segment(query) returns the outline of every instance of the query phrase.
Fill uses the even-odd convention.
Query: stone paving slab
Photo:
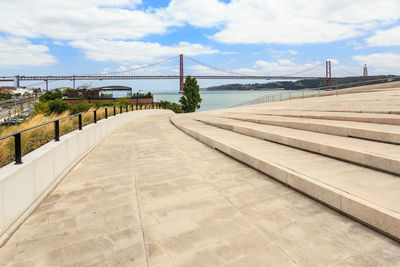
[[[398,266],[400,262],[400,244],[322,205],[268,177],[199,142],[175,128],[169,121],[169,116],[154,116],[132,123],[108,138],[82,160],[0,250],[0,266],[332,266],[336,265],[345,266],[365,264],[384,266]]]
[[[400,115],[399,118],[399,125],[393,125],[373,123],[357,122],[351,121],[329,120],[315,119],[311,118],[278,116],[250,114],[228,114],[223,116],[225,118],[235,119],[236,120],[283,127],[322,133],[333,135],[357,137],[358,138],[390,143],[400,144]]]
[[[297,148],[335,158],[358,164],[398,175],[400,175],[400,151],[397,145],[360,139],[356,139],[348,137],[289,128],[285,127],[261,124],[231,119],[214,117],[199,117],[196,120],[221,128],[258,138]]]
[[[174,124],[185,132],[208,145],[221,151],[244,163],[249,165],[302,192],[322,202],[386,233],[400,240],[400,209],[398,193],[400,184],[399,177],[327,157],[257,138],[212,126],[184,116],[175,116],[171,119]]]
[[[212,113],[219,112],[225,112],[229,110],[229,112],[252,113],[263,114],[272,112],[303,111],[342,112],[347,113],[365,113],[390,115],[391,114],[400,115],[400,82],[385,85],[393,87],[382,90],[373,91],[365,90],[359,92],[355,89],[348,89],[348,94],[340,94],[341,90],[340,89],[338,95],[333,95],[317,97],[310,97],[302,99],[293,99],[282,101],[271,102],[267,104],[262,104],[247,106],[242,106],[229,109],[215,111],[211,111]]]
[[[394,114],[390,114],[370,113],[366,112],[362,113],[358,112],[349,112],[333,111],[329,112],[323,111],[306,111],[302,110],[298,111],[289,111],[291,110],[283,111],[264,111],[258,115],[279,116],[284,117],[305,118],[327,120],[343,121],[352,122],[357,122],[372,123],[381,124],[396,125],[400,125],[400,115]]]

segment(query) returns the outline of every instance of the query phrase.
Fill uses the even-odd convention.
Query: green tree
[[[200,88],[197,82],[196,78],[193,78],[189,76],[187,76],[187,77],[184,84],[183,93],[179,101],[181,103],[183,112],[187,113],[188,112],[193,112],[197,109],[200,108],[200,104],[202,100],[199,92]]]

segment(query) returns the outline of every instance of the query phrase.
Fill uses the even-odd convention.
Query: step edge
[[[350,137],[359,139],[364,140],[372,141],[389,144],[398,145],[400,144],[400,133],[374,130],[358,128],[354,127],[348,127],[336,125],[331,125],[315,122],[317,123],[310,123],[319,129],[307,128],[308,122],[297,122],[293,121],[294,124],[299,124],[305,128],[295,125],[280,125],[280,122],[266,119],[262,119],[242,118],[237,117],[221,116],[223,118],[246,122],[259,123],[257,124],[268,125],[293,129],[307,131],[318,133],[328,134],[338,136]],[[332,133],[326,130],[319,130],[320,126],[328,127],[337,130]],[[370,137],[374,134],[383,135],[383,137],[375,138]],[[359,134],[360,131],[366,133],[366,136],[362,134]],[[343,131],[343,133],[339,133],[338,131]],[[375,122],[370,124],[376,124]],[[358,122],[361,123],[366,123],[364,122]]]
[[[400,166],[400,159],[394,159],[389,157],[389,156],[354,150],[347,149],[342,147],[338,147],[326,144],[313,142],[313,141],[284,136],[285,139],[290,139],[291,143],[272,139],[271,136],[275,136],[276,138],[283,137],[273,133],[269,133],[264,131],[243,126],[235,126],[219,122],[212,122],[201,119],[195,119],[201,122],[222,129],[227,130],[263,140],[276,143],[309,152],[336,159],[372,169],[381,171],[398,176],[400,176],[400,171],[394,166]],[[335,151],[345,151],[357,155],[355,159],[350,157],[346,158],[342,156],[335,155]],[[311,146],[308,147],[295,145],[292,143],[297,141],[300,141]],[[381,168],[382,161],[386,162],[387,168]],[[249,130],[258,133],[256,134],[249,133]],[[312,148],[317,144],[318,149]],[[361,157],[361,161],[357,159]]]
[[[241,162],[257,170],[297,191],[339,212],[399,242],[400,242],[400,214],[394,211],[377,205],[369,201],[348,193],[344,191],[323,183],[319,181],[296,172],[284,167],[287,170],[278,167],[275,163],[260,159],[258,157],[247,152],[239,151],[241,150],[232,146],[229,149],[236,149],[237,153],[246,153],[248,157],[255,159],[253,160],[263,161],[262,166],[269,165],[277,169],[282,177],[278,177],[260,166],[253,162],[247,162],[234,156],[232,152],[230,152],[223,148],[219,150],[220,142],[222,146],[229,146],[216,139],[182,125],[177,121],[172,118],[170,120],[173,125],[182,131],[207,145],[212,144],[212,148],[216,149]],[[203,141],[191,134],[196,133],[197,136],[203,136]],[[320,190],[320,196],[316,195],[315,190]],[[305,187],[311,185],[310,190]],[[329,198],[324,194],[329,193]]]

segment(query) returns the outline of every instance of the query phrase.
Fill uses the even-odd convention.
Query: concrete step
[[[345,112],[338,112],[316,111],[312,111],[299,110],[295,111],[268,111],[258,112],[259,115],[268,115],[290,117],[307,118],[316,119],[329,120],[346,121],[350,121],[370,123],[384,124],[395,125],[400,125],[400,115],[392,114],[365,113]],[[251,112],[252,114],[256,114],[255,112]]]
[[[226,115],[223,117],[239,120],[283,127],[335,135],[365,139],[376,141],[396,144],[400,144],[400,125],[395,125],[381,124],[350,121],[346,121],[326,120],[296,117],[287,117],[267,115],[247,114],[238,114],[234,115]]]
[[[221,128],[264,140],[270,141],[300,149],[316,153],[357,164],[371,168],[376,169],[398,175],[400,175],[400,148],[396,145],[375,142],[351,138],[320,133],[311,132],[283,127],[273,126],[224,118],[210,117],[200,117],[196,120]]]
[[[177,115],[171,118],[171,122],[178,128],[195,138],[212,147],[258,170],[307,195],[398,240],[400,240],[400,179],[396,176],[356,165],[291,147],[263,140],[205,124],[184,115]]]

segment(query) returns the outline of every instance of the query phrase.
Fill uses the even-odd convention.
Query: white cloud
[[[323,1],[317,0],[283,0],[279,1],[257,0],[238,0],[227,3],[222,3],[216,0],[207,0],[199,6],[198,0],[184,0],[180,1],[172,1],[166,9],[160,12],[167,17],[199,27],[207,27],[216,26],[219,31],[210,37],[222,43],[274,43],[291,44],[324,43],[345,39],[362,35],[368,30],[375,29],[384,23],[400,18],[400,3],[396,0],[377,1],[373,0],[327,0]]]
[[[330,58],[325,60],[330,61],[331,61],[331,65],[332,64],[338,65],[339,63],[340,62],[336,59],[332,59]]]
[[[122,75],[175,75],[179,73],[179,68],[178,70],[176,63],[175,66],[167,65],[157,65],[144,68],[142,68],[146,65],[132,65],[128,66],[124,65],[120,65],[116,70],[116,72]]]
[[[371,46],[389,46],[400,45],[400,26],[398,26],[393,28],[385,30],[378,31],[372,36],[366,39],[367,43]]]
[[[0,36],[0,68],[13,68],[23,66],[37,66],[53,64],[57,61],[56,58],[49,54],[48,53],[49,50],[47,46],[41,45],[37,45],[31,44],[28,40],[21,38],[9,37],[11,38],[4,38]]]
[[[298,63],[292,60],[288,59],[278,59],[280,60],[273,61],[257,60],[251,68],[243,68],[234,70],[234,72],[246,75],[264,75],[268,76],[271,75],[286,76],[315,77],[319,77],[324,78],[326,74],[325,61],[323,62],[318,61],[307,63]],[[362,68],[359,70],[350,69],[343,65],[341,65],[337,59],[326,59],[331,61],[332,65],[332,76],[336,77],[357,76],[362,74]]]
[[[170,20],[176,20],[182,22],[187,22],[194,26],[199,27],[214,27],[223,22],[229,14],[228,5],[220,2],[217,0],[202,0],[201,2],[194,0],[172,0],[166,9],[161,9],[158,13],[164,16]]]
[[[273,55],[279,56],[288,54],[290,55],[294,55],[298,54],[298,51],[292,50],[293,49],[285,50],[280,50],[272,49],[268,49],[269,52]]]
[[[0,31],[19,36],[32,38],[41,37],[45,37],[62,40],[71,40],[91,38],[102,38],[109,39],[118,38],[122,39],[135,38],[140,38],[146,35],[156,33],[158,34],[166,32],[168,27],[173,25],[155,12],[136,10],[136,5],[140,4],[141,0],[72,0],[64,1],[42,0],[13,0],[11,1],[0,1],[0,16],[2,21],[0,24]]]
[[[96,61],[114,61],[126,64],[131,63],[140,64],[144,63],[145,64],[151,63],[161,58],[177,55],[182,53],[189,56],[194,56],[202,54],[211,54],[218,53],[219,51],[210,47],[186,42],[181,42],[176,45],[170,46],[164,46],[157,43],[133,41],[116,41],[110,40],[96,39],[94,40],[82,40],[72,41],[69,43],[72,47],[80,49],[85,53],[87,58]]]
[[[65,44],[63,42],[56,40],[57,41],[53,41],[54,46],[55,45],[62,46]]]
[[[256,61],[252,68],[243,68],[234,70],[234,72],[242,74],[251,75],[288,75],[293,76],[300,72],[310,69],[315,67],[315,69],[309,71],[303,74],[298,74],[301,76],[324,76],[325,74],[324,72],[325,70],[321,63],[322,62],[317,61],[312,63],[298,64],[288,59],[281,59],[277,61],[268,61],[260,60]]]
[[[383,1],[369,0],[282,0],[278,1],[262,0],[235,0],[228,3],[224,3],[217,0],[204,0],[200,2],[196,0],[172,0],[166,8],[150,8],[146,10],[140,9],[141,0],[72,0],[64,1],[42,0],[2,0],[0,4],[0,16],[2,20],[0,31],[19,36],[34,38],[39,37],[46,37],[60,40],[103,39],[139,39],[150,34],[163,34],[175,27],[180,27],[187,23],[195,27],[216,28],[218,32],[210,37],[222,43],[278,43],[291,44],[324,43],[345,39],[362,35],[371,30],[375,30],[385,24],[400,18],[400,4],[398,0],[387,0]]]
[[[400,54],[392,53],[373,53],[375,54],[363,55],[356,55],[351,58],[357,61],[361,64],[367,64],[368,70],[370,75],[375,74],[399,74],[398,62],[400,62]]]

